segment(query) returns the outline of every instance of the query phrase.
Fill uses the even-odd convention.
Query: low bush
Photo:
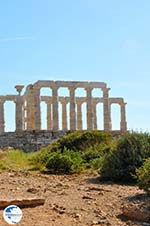
[[[72,151],[70,150],[66,150],[62,153],[60,152],[52,153],[50,154],[48,159],[46,163],[46,169],[51,173],[78,173],[82,171],[83,169],[83,159],[82,159],[80,154]]]
[[[148,158],[144,163],[142,167],[141,167],[137,170],[137,174],[138,184],[140,189],[144,189],[146,192],[150,193],[150,158]]]
[[[143,163],[145,158],[150,157],[150,137],[148,134],[138,133],[132,133],[130,134],[126,134],[121,136],[116,143],[116,146],[115,146],[111,149],[103,162],[103,164],[99,171],[100,175],[101,175],[101,179],[109,180],[118,181],[130,182],[134,180],[134,176],[136,172],[136,168],[137,168],[141,167]]]
[[[102,167],[103,163],[105,160],[105,155],[100,157],[99,157],[92,160],[90,162],[88,165],[89,167],[90,168],[94,170],[98,170]]]
[[[69,134],[62,137],[54,143],[50,145],[47,147],[48,151],[53,152],[59,151],[63,152],[65,148],[69,150],[78,151],[84,151],[88,148],[93,146],[93,145],[105,143],[106,144],[110,143],[112,139],[111,135],[107,133],[98,131],[89,131],[83,132],[75,131],[77,132],[69,133]]]
[[[83,152],[81,154],[82,157],[86,166],[86,168],[91,168],[95,170],[99,169],[100,168],[101,168],[103,162],[106,157],[110,151],[112,147],[113,147],[115,142],[113,142],[108,145],[104,144],[99,144],[95,145],[92,147],[88,148]]]
[[[71,154],[70,154],[74,160],[75,164],[75,159],[78,159],[80,155],[80,159],[85,163],[83,164],[87,166],[87,168],[92,167],[88,165],[90,164],[91,165],[90,161],[101,156],[102,152],[101,151],[105,146],[106,148],[107,144],[111,143],[112,139],[111,135],[107,133],[96,131],[89,131],[83,132],[75,131],[77,132],[69,133],[69,134],[62,137],[55,142],[48,146],[35,153],[32,159],[31,160],[31,164],[33,165],[33,169],[36,169],[42,171],[46,168],[51,168],[50,164],[53,164],[52,161],[62,153],[66,156],[66,152],[67,150],[67,155],[70,159],[69,153],[68,153],[71,149]],[[72,152],[73,153],[76,152],[76,156],[73,158]],[[57,152],[59,153],[59,154],[55,156],[56,151]],[[75,165],[73,163],[72,168],[72,170]],[[63,161],[67,161],[66,159]]]
[[[45,171],[46,168],[45,167],[47,161],[49,157],[48,151],[47,148],[44,148],[41,150],[33,153],[31,157],[29,159],[30,165],[32,170],[37,170],[41,172]]]

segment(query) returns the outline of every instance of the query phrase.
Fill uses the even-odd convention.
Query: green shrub
[[[98,146],[94,147],[91,147],[86,150],[84,150],[86,151],[82,153],[82,157],[86,163],[91,163],[89,162],[97,158],[98,158],[102,155],[98,149]]]
[[[34,152],[30,158],[29,157],[30,165],[32,170],[37,170],[41,172],[45,171],[45,166],[49,156],[48,153],[48,152],[47,148],[44,148],[40,151]]]
[[[86,149],[85,150],[85,151],[81,153],[82,157],[84,160],[84,161],[88,163],[97,158],[102,157],[106,154],[108,154],[110,150],[112,147],[113,145],[114,147],[115,142],[111,142],[110,144],[97,144],[90,147]]]
[[[112,142],[112,143],[108,145],[104,144],[98,144],[92,147],[88,148],[83,152],[82,151],[81,155],[84,161],[86,168],[91,168],[95,170],[99,169],[100,168],[101,168],[103,162],[106,157],[110,151],[115,142]]]
[[[77,132],[69,133],[69,134],[62,137],[57,141],[51,145],[46,148],[51,152],[54,151],[59,151],[63,152],[65,148],[69,150],[78,151],[86,151],[84,150],[94,145],[99,144],[105,143],[109,143],[112,139],[110,134],[98,131],[89,131],[83,132],[75,131]]]
[[[30,169],[40,171],[40,172],[44,172],[46,169],[46,164],[48,160],[48,159],[51,155],[49,154],[48,156],[47,153],[48,153],[46,149],[42,149],[42,150],[35,152],[34,154],[30,159],[30,165],[33,167]]]
[[[144,163],[142,167],[140,167],[137,171],[138,184],[140,189],[144,189],[146,192],[150,193],[150,158],[148,158]]]
[[[139,168],[143,163],[145,158],[150,157],[150,137],[148,134],[136,133],[132,133],[130,134],[126,134],[122,136],[118,139],[116,147],[113,147],[108,154],[104,161],[102,166],[99,171],[100,174],[102,179],[108,180],[121,181],[129,182],[134,180],[134,176],[132,175],[135,175],[136,168]]]
[[[46,163],[46,167],[49,172],[52,173],[79,173],[83,168],[83,161],[79,153],[75,153],[75,152],[69,150],[65,150],[63,153],[59,152],[53,153],[50,154],[48,159]]]
[[[103,163],[105,160],[105,155],[94,159],[90,161],[89,165],[90,167],[88,168],[92,168],[94,170],[98,170],[102,167]]]
[[[111,142],[112,138],[110,134],[98,131],[89,131],[83,132],[75,131],[77,132],[69,133],[69,134],[62,137],[55,142],[48,146],[42,149],[35,154],[34,155],[32,159],[31,157],[31,165],[32,163],[34,169],[37,169],[41,171],[41,169],[44,170],[46,164],[49,159],[52,155],[52,153],[59,152],[63,153],[67,150],[71,150],[75,152],[79,152],[81,153],[88,152],[84,155],[86,156],[81,156],[86,161],[84,162],[88,162],[94,158],[97,158],[99,155],[99,149],[97,152],[96,148],[100,149],[100,146],[105,146]]]

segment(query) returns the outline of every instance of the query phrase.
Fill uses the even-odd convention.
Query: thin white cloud
[[[0,37],[0,42],[8,42],[15,41],[19,41],[24,40],[22,41],[27,40],[35,40],[36,38],[32,36],[20,36],[16,37],[2,37],[4,38]]]
[[[128,39],[124,40],[124,42],[122,43],[122,47],[126,49],[133,49],[131,50],[135,49],[133,50],[138,49],[141,47],[141,43],[137,40],[133,39]]]

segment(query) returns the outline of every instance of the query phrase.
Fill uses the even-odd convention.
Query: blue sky
[[[132,0],[121,1],[119,0],[78,0],[74,1],[66,0],[57,0],[53,1],[49,0],[6,0],[0,2],[0,94],[15,94],[14,84],[22,84],[26,85],[42,79],[51,80],[77,80],[100,81],[106,82],[111,89],[110,96],[115,96],[124,97],[127,103],[127,117],[129,129],[150,130],[150,91],[149,87],[150,83],[150,30],[149,26],[150,16],[150,1]],[[115,106],[112,112],[114,119],[114,127],[117,122],[119,113]],[[7,109],[7,118],[11,128],[12,114],[9,106]]]

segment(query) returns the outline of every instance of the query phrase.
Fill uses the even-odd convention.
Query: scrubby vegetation
[[[106,157],[99,171],[102,179],[106,179],[110,180],[127,182],[133,181],[135,177],[136,169],[142,166],[143,163],[146,158],[150,157],[150,137],[148,134],[136,133],[132,133],[130,134],[126,134],[122,136],[117,140],[116,145],[115,147],[111,149],[111,150]]]
[[[68,150],[65,150],[63,153],[59,152],[57,152],[50,154],[48,159],[46,163],[46,168],[50,171],[48,172],[57,173],[77,173],[81,171],[82,171],[83,167],[83,159],[82,159],[80,154],[79,153]]]
[[[134,182],[138,179],[139,187],[149,192],[150,188],[150,135],[146,133],[128,133],[118,136],[112,136],[108,133],[97,131],[89,131],[85,132],[77,132],[71,133],[59,139],[52,144],[35,153],[26,154],[20,151],[14,151],[2,152],[0,155],[0,170],[17,169],[38,170],[42,172],[53,173],[65,173],[69,174],[83,172],[89,169],[99,172],[101,180],[111,180],[117,182]]]
[[[112,137],[110,134],[97,131],[89,131],[85,132],[77,132],[71,133],[59,139],[59,140],[38,152],[37,153],[32,159],[32,164],[37,168],[36,166],[43,170],[44,169],[50,172],[55,172],[60,170],[60,174],[61,173],[63,172],[62,166],[63,164],[65,168],[65,164],[62,161],[66,161],[67,163],[66,164],[71,164],[71,168],[70,166],[67,170],[65,169],[64,170],[64,172],[70,173],[75,173],[83,171],[84,169],[91,168],[99,168],[99,164],[102,160],[103,156],[107,153],[109,148],[112,143]],[[60,163],[61,160],[61,166],[62,167],[59,167]]]
[[[147,158],[142,167],[140,167],[137,171],[138,184],[140,189],[143,189],[150,194],[150,158]]]
[[[83,132],[85,133],[78,132],[72,133],[60,139],[56,142],[40,151],[33,159],[34,164],[37,163],[37,165],[42,166],[41,168],[46,170],[50,172],[65,173],[75,173],[80,172],[87,169],[97,170],[99,172],[101,180],[111,180],[117,182],[135,182],[137,179],[136,174],[136,170],[140,168],[144,164],[145,159],[150,158],[150,135],[146,133],[136,133],[134,132],[125,134],[117,137],[113,137],[109,134],[102,132],[95,131],[93,132]],[[150,178],[149,174],[145,174],[146,179],[146,183],[149,183]],[[138,175],[140,176],[142,174],[140,170]],[[141,180],[143,181],[143,177]]]
[[[59,151],[63,152],[65,148],[66,149],[79,152],[85,151],[86,149],[99,144],[108,144],[112,141],[112,137],[111,134],[97,131],[89,131],[83,132],[75,131],[77,132],[69,133],[69,134],[62,137],[57,141],[51,145],[50,144],[47,148],[46,147],[47,151],[52,152]]]

